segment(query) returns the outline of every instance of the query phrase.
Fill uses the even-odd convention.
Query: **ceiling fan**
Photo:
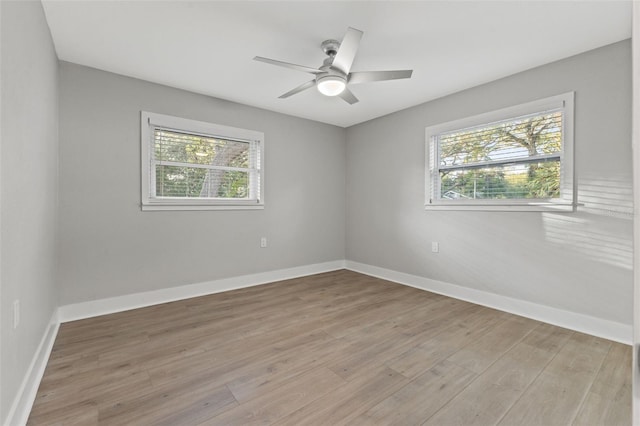
[[[321,48],[328,56],[319,68],[314,68],[271,59],[257,56],[253,58],[254,60],[313,74],[315,78],[283,94],[279,98],[284,99],[310,88],[316,86],[319,92],[327,96],[338,96],[350,104],[358,103],[358,100],[346,85],[398,79],[410,78],[413,70],[373,71],[351,72],[351,67],[355,58],[363,32],[359,30],[349,27],[342,41],[330,39],[321,43]]]

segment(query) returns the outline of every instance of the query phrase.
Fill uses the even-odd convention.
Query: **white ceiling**
[[[59,59],[274,111],[346,127],[537,66],[628,38],[631,34],[631,1],[342,1],[332,2],[310,1],[89,1],[44,0],[43,4]],[[414,69],[412,79],[362,84],[350,88],[361,101],[352,106],[338,98],[324,97],[313,88],[288,99],[278,99],[279,95],[312,78],[309,74],[252,61],[256,55],[314,67],[320,66],[325,56],[319,46],[323,40],[331,38],[341,40],[348,25],[365,32],[351,71],[399,69]]]

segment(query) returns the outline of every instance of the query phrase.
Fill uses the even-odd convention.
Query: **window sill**
[[[527,212],[574,212],[576,208],[576,204],[567,202],[563,203],[559,202],[519,203],[494,203],[444,202],[440,201],[435,203],[425,204],[425,210],[430,211],[504,211]]]
[[[179,204],[143,204],[141,207],[142,211],[198,211],[221,210],[264,210],[264,204],[244,204],[240,205],[230,204],[201,204],[197,205]]]

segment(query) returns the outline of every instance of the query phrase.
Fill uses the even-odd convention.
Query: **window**
[[[427,157],[426,186],[427,190],[425,207],[429,209],[494,210],[573,210],[575,206],[573,175],[573,92],[566,94],[426,128],[426,151]]]
[[[142,171],[142,210],[200,210],[223,209],[255,209],[264,207],[262,166],[264,145],[264,135],[258,132],[142,111],[141,116]]]

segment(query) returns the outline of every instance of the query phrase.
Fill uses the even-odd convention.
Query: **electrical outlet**
[[[20,301],[18,300],[14,300],[13,305],[13,329],[16,330],[20,322]]]
[[[431,245],[431,251],[434,253],[438,253],[439,251],[439,243],[437,242],[432,242]]]
[[[267,238],[265,237],[261,237],[260,243],[260,247],[262,248],[266,248],[267,246]]]

